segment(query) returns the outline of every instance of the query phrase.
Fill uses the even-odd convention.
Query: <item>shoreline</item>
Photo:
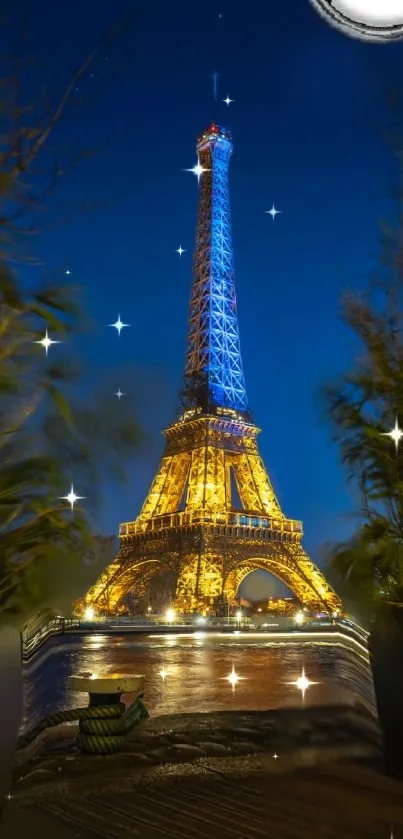
[[[30,640],[23,641],[23,666],[33,663],[39,651],[51,643],[54,638],[82,637],[86,635],[90,636],[95,634],[112,636],[127,635],[137,636],[141,635],[158,636],[180,635],[185,636],[217,636],[221,635],[253,637],[260,636],[271,639],[292,638],[302,640],[308,640],[314,636],[336,637],[340,636],[349,641],[358,645],[367,651],[367,633],[360,628],[355,628],[338,623],[320,626],[312,626],[302,629],[298,627],[261,629],[252,629],[244,627],[240,629],[226,626],[198,628],[192,624],[175,626],[163,624],[159,625],[153,624],[134,625],[125,623],[112,625],[103,623],[85,624],[74,627],[66,627],[64,621],[60,621],[58,626],[53,626],[56,621],[50,621]]]
[[[77,791],[83,782],[86,788],[108,789],[118,777],[130,777],[130,783],[154,773],[157,767],[164,773],[164,768],[193,763],[201,766],[211,759],[219,763],[244,758],[258,766],[281,763],[284,771],[331,761],[359,759],[377,761],[381,759],[382,742],[377,718],[359,701],[352,701],[350,705],[277,708],[265,711],[220,711],[208,713],[170,714],[153,717],[140,721],[126,737],[122,751],[114,755],[102,756],[81,754],[75,743],[78,724],[65,724],[45,730],[31,745],[16,753],[13,794],[26,801],[54,793],[63,797]]]

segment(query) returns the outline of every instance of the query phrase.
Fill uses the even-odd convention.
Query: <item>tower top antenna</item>
[[[209,125],[197,138],[197,142],[196,147],[198,152],[205,146],[214,142],[225,142],[230,144],[232,150],[232,135],[228,128],[223,127],[212,121]]]

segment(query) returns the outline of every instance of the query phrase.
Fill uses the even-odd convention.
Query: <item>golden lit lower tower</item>
[[[341,609],[341,602],[302,548],[302,523],[285,518],[257,448],[258,429],[252,421],[247,400],[239,341],[231,232],[228,169],[233,140],[227,130],[212,124],[197,140],[199,191],[199,203],[186,361],[180,409],[175,423],[165,431],[165,448],[157,473],[137,519],[120,527],[120,549],[116,558],[86,597],[86,604],[106,612],[115,612],[124,596],[131,592],[138,597],[145,596],[154,576],[168,571],[176,585],[176,607],[181,610],[205,609],[224,600],[234,601],[240,584],[247,574],[258,568],[269,571],[285,583],[305,606],[330,612]]]

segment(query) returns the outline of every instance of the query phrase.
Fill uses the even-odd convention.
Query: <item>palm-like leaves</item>
[[[360,341],[361,349],[352,371],[345,375],[335,384],[326,389],[326,413],[333,427],[334,440],[339,447],[343,465],[347,468],[349,477],[359,488],[362,506],[360,512],[361,526],[348,543],[333,547],[331,554],[333,568],[362,599],[373,602],[381,598],[396,601],[403,601],[403,446],[396,448],[388,434],[398,418],[403,423],[403,319],[398,283],[391,286],[378,286],[375,297],[348,295],[344,301],[344,319]]]
[[[125,462],[138,444],[139,430],[131,415],[125,419],[110,410],[105,414],[105,401],[99,396],[97,402],[84,406],[76,401],[74,411],[62,391],[72,384],[73,375],[61,364],[55,365],[35,342],[48,329],[56,340],[71,341],[80,319],[79,307],[72,303],[72,289],[55,288],[42,290],[34,295],[22,294],[10,273],[4,268],[0,274],[0,620],[23,623],[42,608],[54,608],[63,594],[65,603],[82,596],[99,572],[98,568],[89,569],[83,560],[94,545],[89,517],[84,508],[71,510],[61,498],[69,489],[72,466],[83,485],[93,486],[92,501],[108,466],[115,468],[115,460]]]

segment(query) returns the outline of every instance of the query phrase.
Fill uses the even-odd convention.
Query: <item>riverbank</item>
[[[403,785],[390,782],[374,770],[362,769],[362,761],[374,767],[381,763],[381,740],[376,718],[360,705],[346,707],[295,709],[261,712],[230,712],[168,716],[145,720],[129,734],[122,754],[105,757],[80,755],[74,745],[75,729],[70,726],[46,732],[33,750],[17,755],[11,801],[7,806],[1,834],[4,839],[24,833],[24,820],[33,839],[36,829],[60,837],[146,835],[148,839],[160,837],[190,839],[201,837],[260,837],[308,837],[335,836],[389,839],[392,817],[396,826],[394,839],[403,838]]]
[[[350,705],[300,708],[283,708],[267,711],[224,711],[209,713],[175,714],[163,715],[141,721],[128,735],[122,752],[106,757],[81,754],[74,743],[79,724],[66,724],[45,730],[32,745],[17,753],[14,777],[16,789],[25,790],[38,785],[45,779],[50,784],[63,778],[63,785],[71,784],[71,789],[91,772],[91,780],[107,767],[108,779],[124,765],[129,769],[140,768],[208,757],[220,758],[239,755],[278,754],[297,761],[311,761],[324,752],[346,758],[364,758],[379,759],[381,754],[381,741],[377,719],[361,702],[352,700]]]
[[[263,635],[269,637],[285,638],[292,637],[299,639],[322,635],[327,636],[339,636],[367,648],[367,633],[361,627],[341,621],[323,622],[322,624],[308,625],[304,628],[295,626],[294,622],[290,621],[289,626],[252,628],[248,626],[236,627],[223,624],[215,626],[206,626],[200,627],[193,624],[167,624],[154,622],[134,623],[123,621],[114,623],[109,621],[89,623],[85,621],[59,618],[45,618],[26,627],[22,635],[22,652],[24,665],[27,666],[33,662],[41,651],[45,651],[55,637],[80,637],[97,634],[111,636],[123,635],[136,637],[145,634],[149,636],[186,635]]]

